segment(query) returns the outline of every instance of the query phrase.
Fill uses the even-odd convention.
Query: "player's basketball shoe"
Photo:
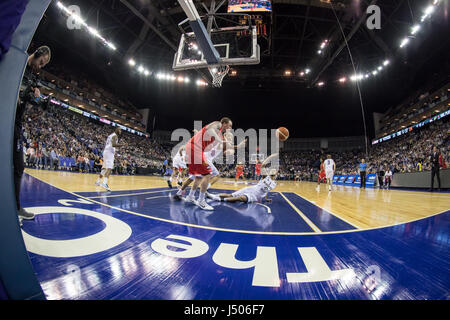
[[[208,204],[205,200],[201,201],[198,201],[194,200],[196,205],[200,207],[201,209],[205,210],[210,211],[214,210],[214,208]]]
[[[197,206],[197,202],[195,198],[188,195],[185,199],[186,202],[196,204]]]
[[[173,199],[179,201],[183,200],[183,198],[186,192],[186,190],[181,190],[180,187],[178,191],[173,197]]]
[[[182,200],[182,196],[177,194],[176,193],[173,197],[174,200],[181,201]]]
[[[33,220],[35,217],[36,216],[32,213],[28,212],[22,208],[21,208],[18,213],[19,217],[26,220]]]
[[[108,191],[112,191],[107,184],[104,183],[103,182],[100,186],[104,188]]]
[[[221,198],[219,196],[212,194],[208,192],[206,192],[206,196],[210,199],[217,201],[221,201]]]

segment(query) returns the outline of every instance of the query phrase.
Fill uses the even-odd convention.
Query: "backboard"
[[[228,27],[216,29],[212,29],[209,36],[212,44],[219,55],[218,63],[208,63],[203,53],[196,34],[192,32],[182,34],[177,51],[174,57],[173,66],[173,70],[177,71],[182,70],[205,68],[211,68],[228,65],[248,65],[259,64],[260,60],[260,49],[257,43],[257,31],[255,26],[237,26],[235,27]]]

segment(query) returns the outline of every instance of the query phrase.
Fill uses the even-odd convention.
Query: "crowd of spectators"
[[[404,135],[373,146],[369,146],[368,157],[363,149],[341,152],[328,152],[320,150],[316,151],[298,152],[284,152],[281,154],[282,172],[291,178],[303,180],[314,180],[313,175],[317,173],[320,166],[320,158],[326,159],[326,155],[330,153],[336,164],[336,175],[343,175],[358,174],[358,165],[364,158],[367,164],[367,173],[375,173],[390,169],[393,173],[400,172],[408,172],[427,171],[431,170],[431,165],[430,156],[433,146],[437,146],[442,156],[442,167],[445,168],[450,164],[450,143],[449,139],[450,135],[450,122],[448,118],[441,121],[435,122],[418,130],[412,131]]]
[[[65,94],[82,101],[87,104],[92,104],[98,108],[102,108],[112,114],[114,113],[120,115],[125,110],[131,114],[126,114],[126,118],[128,122],[138,123],[138,119],[142,117],[132,103],[125,99],[120,99],[109,90],[98,84],[90,77],[79,70],[73,69],[68,70],[67,67],[62,67],[56,64],[52,64],[39,72],[39,77],[42,81],[46,81],[50,87],[54,88],[60,91],[67,90]]]
[[[23,121],[23,139],[24,161],[28,167],[52,169],[62,169],[83,172],[100,172],[102,165],[102,153],[107,136],[112,133],[113,128],[50,103],[47,107],[39,106],[28,107]],[[314,181],[320,166],[320,158],[324,158],[330,153],[336,164],[336,174],[357,174],[358,166],[362,158],[366,159],[368,174],[390,169],[393,173],[431,170],[430,151],[435,144],[442,155],[443,168],[450,163],[449,143],[450,121],[447,118],[383,143],[369,147],[368,159],[363,149],[341,152],[327,152],[323,150],[291,152],[280,152],[280,162],[279,179],[286,180]],[[136,174],[138,168],[151,168],[153,172],[161,172],[164,160],[170,160],[170,147],[151,139],[124,132],[119,140],[127,145],[117,150],[114,174]],[[224,178],[235,178],[235,165],[217,165]],[[254,179],[254,165],[247,162],[244,168],[244,178]]]
[[[99,172],[102,165],[102,153],[107,136],[113,132],[113,127],[105,125],[58,106],[50,104],[45,108],[41,106],[29,106],[25,114],[22,129],[24,157],[25,164],[29,167],[43,169],[62,169],[83,172]],[[148,138],[134,135],[123,131],[120,140],[127,146],[119,148],[116,153],[115,174],[136,174],[136,168],[152,168],[157,171],[161,169],[163,160],[167,158],[169,154],[168,148],[157,142]]]

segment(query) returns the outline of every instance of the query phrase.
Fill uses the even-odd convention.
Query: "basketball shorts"
[[[326,171],[326,179],[333,179],[334,173],[334,171],[330,170],[328,171]]]
[[[247,203],[258,202],[260,202],[260,198],[258,195],[258,190],[255,189],[255,186],[250,187],[244,188],[233,193],[232,194],[233,197],[247,196]]]
[[[209,163],[209,167],[211,170],[211,175],[214,177],[220,175],[220,173],[216,167],[215,166],[213,162],[213,160],[209,159],[207,159],[208,163]]]
[[[173,165],[172,163],[173,168],[178,168],[180,172],[181,171],[187,168],[187,166],[185,162],[180,158],[182,157],[174,157],[173,160]]]
[[[103,166],[101,167],[108,169],[113,169],[114,167],[114,153],[106,152],[103,155]]]
[[[186,146],[186,157],[188,165],[190,175],[197,176],[204,175],[208,175],[212,173],[212,171],[206,158],[203,152],[200,148],[196,148],[192,145],[193,146]]]
[[[318,180],[319,182],[326,178],[326,174],[325,171],[320,171]]]

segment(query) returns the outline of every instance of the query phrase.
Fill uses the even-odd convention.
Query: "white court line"
[[[166,196],[161,196],[149,197],[145,199],[152,199],[161,198],[170,197],[170,195]]]

